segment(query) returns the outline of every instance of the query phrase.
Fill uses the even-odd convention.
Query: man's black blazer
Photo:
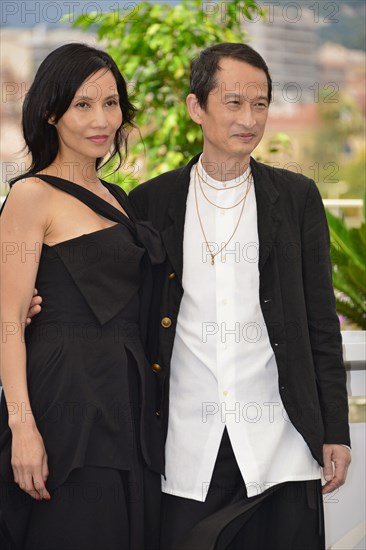
[[[322,444],[327,443],[350,445],[349,435],[346,375],[342,357],[342,345],[338,318],[336,314],[331,275],[329,231],[320,194],[314,182],[301,175],[268,166],[250,159],[257,205],[259,248],[260,303],[277,364],[280,395],[289,418],[304,438],[316,460],[322,465]],[[162,269],[162,279],[157,275],[154,297],[156,301],[150,325],[149,354],[156,377],[162,408],[157,412],[167,430],[169,391],[169,371],[178,314],[183,292],[182,282],[183,262],[183,240],[186,206],[191,167],[198,159],[197,155],[187,166],[163,174],[139,186],[130,193],[129,197],[140,219],[149,220],[160,230],[167,253],[167,259]],[[164,281],[159,288],[159,279]]]

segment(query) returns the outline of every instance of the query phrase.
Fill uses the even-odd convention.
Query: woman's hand
[[[12,428],[12,458],[11,462],[14,475],[14,480],[19,486],[24,491],[37,500],[50,500],[50,495],[45,486],[48,475],[47,455],[42,438],[36,427],[31,428],[25,423]]]

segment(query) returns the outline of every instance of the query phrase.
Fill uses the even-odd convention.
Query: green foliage
[[[129,189],[142,180],[141,167],[141,158],[145,159],[144,180],[186,163],[189,158],[199,152],[202,147],[201,129],[190,120],[186,110],[185,99],[189,92],[190,61],[203,49],[218,42],[243,42],[244,34],[240,26],[243,16],[250,18],[252,13],[256,15],[259,11],[255,0],[233,1],[226,3],[228,9],[223,11],[223,3],[213,3],[210,14],[205,10],[202,2],[195,0],[183,0],[177,5],[143,2],[129,16],[123,17],[116,12],[104,13],[94,24],[90,15],[77,17],[73,25],[85,29],[96,28],[98,38],[104,42],[106,49],[114,59],[128,83],[129,96],[139,110],[135,121],[142,132],[143,141],[136,135],[130,148],[130,163],[136,168],[128,183],[123,182],[123,187]]]
[[[366,228],[365,221],[357,228],[348,229],[343,220],[327,211],[327,217],[329,226],[332,245],[332,257],[333,283],[336,293],[337,311],[351,321],[355,323],[362,329],[366,329],[366,266],[365,261],[366,239]],[[366,210],[366,200],[364,200],[364,221]]]
[[[275,166],[280,158],[288,158],[292,151],[292,145],[291,140],[288,134],[284,132],[278,132],[269,138],[259,150],[255,150],[254,156],[257,161]]]
[[[328,161],[333,161],[340,156],[349,145],[351,137],[363,134],[365,127],[365,123],[363,114],[353,98],[343,93],[338,93],[333,102],[327,100],[326,94],[322,94],[320,98],[319,111],[321,122],[321,128],[316,137],[314,154],[323,162],[325,157]]]

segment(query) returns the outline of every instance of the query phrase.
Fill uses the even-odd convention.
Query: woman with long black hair
[[[154,373],[148,367],[142,344],[141,315],[148,310],[152,266],[162,261],[164,256],[158,236],[149,225],[136,222],[125,193],[117,186],[101,180],[97,172],[108,153],[121,161],[121,149],[127,150],[127,136],[133,124],[134,108],[127,96],[126,84],[115,63],[106,53],[82,44],[69,44],[54,50],[41,64],[24,103],[22,120],[24,137],[32,158],[29,170],[11,182],[11,189],[1,216],[2,259],[1,312],[3,332],[0,375],[3,387],[0,421],[0,536],[9,549],[40,550],[137,550],[157,548],[160,475],[163,471],[163,448],[158,417],[155,413]],[[43,298],[42,311],[25,331],[23,325],[35,285]]]

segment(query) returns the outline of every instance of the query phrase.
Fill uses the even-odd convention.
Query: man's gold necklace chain
[[[224,191],[236,188],[242,185],[250,178],[251,174],[251,170],[249,170],[249,172],[247,176],[241,181],[239,183],[229,187],[217,187],[211,184],[207,181],[203,179],[197,168],[197,164],[196,166],[197,172],[199,178],[201,182],[204,182],[207,186],[216,190],[217,191]]]
[[[195,200],[197,213],[200,225],[205,242],[208,250],[211,257],[211,265],[215,265],[215,257],[219,254],[226,248],[233,238],[236,232],[243,214],[247,196],[250,190],[252,182],[252,178],[249,179],[247,178],[248,181],[246,191],[244,197],[238,202],[236,206],[242,202],[242,206],[238,220],[236,224],[233,232],[229,239],[225,242],[218,252],[213,253],[208,241],[203,225],[201,217],[199,210],[197,192],[197,164],[196,166],[194,181]],[[202,191],[202,185],[201,188]]]
[[[248,185],[247,183],[247,187],[246,192],[244,195],[238,202],[231,206],[227,207],[221,206],[216,204],[209,199],[203,189],[202,182],[203,180],[198,171],[197,165],[196,163],[195,173],[198,177],[199,179],[199,183],[201,191],[204,197],[209,203],[215,207],[220,209],[227,210],[234,208],[240,204],[244,201],[249,190]],[[249,179],[251,175],[251,171],[244,181],[243,182],[248,181],[249,183]]]

